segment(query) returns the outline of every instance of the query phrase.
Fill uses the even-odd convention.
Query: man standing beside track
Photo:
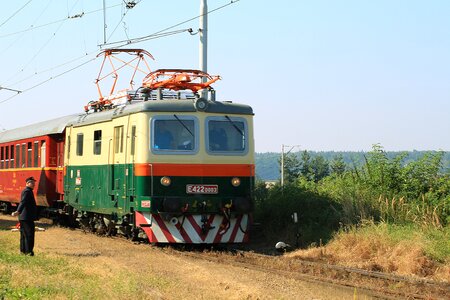
[[[35,198],[33,192],[35,185],[36,180],[32,177],[26,178],[26,185],[25,189],[21,192],[21,201],[16,211],[12,213],[12,216],[16,216],[19,215],[20,229],[20,249],[21,253],[32,256],[34,256],[33,247],[34,249],[35,231],[35,224],[34,222],[37,218],[37,208]]]

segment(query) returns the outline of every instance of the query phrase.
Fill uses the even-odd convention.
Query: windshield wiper
[[[182,124],[182,125],[192,136],[193,138],[194,136],[194,135],[191,131],[181,120],[176,114],[172,115],[175,117],[178,122]]]
[[[233,126],[241,135],[243,137],[244,137],[244,133],[242,131],[231,119],[228,115],[225,115],[225,117]]]

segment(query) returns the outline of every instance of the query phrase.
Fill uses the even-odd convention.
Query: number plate
[[[190,184],[186,185],[186,193],[189,194],[218,194],[218,185],[212,185],[194,184]]]

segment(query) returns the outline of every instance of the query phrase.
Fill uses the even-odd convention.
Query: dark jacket
[[[32,188],[27,187],[22,191],[21,196],[21,201],[19,205],[17,210],[19,213],[19,220],[22,221],[33,221],[37,220],[37,208],[35,199]]]

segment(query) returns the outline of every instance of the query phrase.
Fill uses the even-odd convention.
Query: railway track
[[[237,249],[215,250],[205,246],[201,247],[176,245],[177,246],[155,246],[167,254],[207,261],[219,264],[229,265],[263,272],[292,279],[327,285],[342,288],[352,289],[355,295],[362,293],[376,298],[391,299],[450,299],[450,284],[437,282],[421,278],[416,278],[341,266],[284,257],[256,253],[252,251]],[[137,243],[120,236],[111,236],[110,238]],[[105,236],[92,233],[100,238]],[[78,230],[88,233],[84,229],[78,228]]]
[[[359,269],[321,263],[285,258],[281,256],[270,256],[247,251],[243,251],[239,250],[230,252],[216,251],[186,251],[175,248],[165,248],[170,253],[176,255],[244,268],[260,271],[292,279],[335,286],[336,287],[353,289],[355,295],[362,293],[369,295],[375,298],[394,299],[402,298],[411,299],[448,299],[450,294],[450,285],[423,279],[395,275]]]

